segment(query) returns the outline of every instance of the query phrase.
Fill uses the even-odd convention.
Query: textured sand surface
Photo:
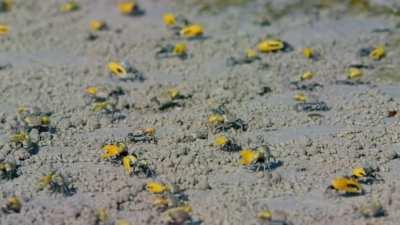
[[[6,199],[13,195],[20,196],[23,205],[19,213],[0,213],[0,224],[96,225],[96,211],[105,207],[110,217],[104,224],[113,224],[119,219],[126,219],[132,224],[166,224],[164,215],[151,205],[153,195],[144,190],[146,183],[153,180],[178,185],[193,208],[191,224],[218,225],[240,225],[263,224],[255,218],[260,210],[270,209],[276,217],[298,225],[321,224],[399,224],[400,213],[400,138],[399,115],[388,118],[388,111],[400,110],[400,36],[400,18],[391,12],[400,6],[397,1],[371,1],[371,9],[385,8],[381,11],[351,9],[346,3],[319,8],[307,1],[268,1],[254,1],[247,5],[213,8],[213,4],[167,1],[139,1],[146,14],[134,17],[120,15],[113,0],[79,0],[79,11],[63,14],[58,11],[61,1],[41,0],[18,0],[11,12],[0,13],[0,22],[11,25],[10,34],[0,38],[0,66],[8,65],[0,70],[0,161],[15,162],[18,166],[18,178],[0,181],[0,204],[5,204]],[[253,172],[239,164],[239,153],[219,151],[211,145],[215,136],[206,124],[212,109],[224,103],[230,113],[248,123],[248,131],[230,130],[225,132],[245,149],[267,144],[281,165],[271,171]],[[127,143],[128,151],[149,160],[157,175],[151,178],[129,177],[121,166],[100,159],[104,142],[125,139],[129,132],[148,127],[156,127],[158,143]],[[43,111],[51,112],[50,120],[55,132],[30,133],[38,140],[38,151],[33,154],[12,147],[8,141],[16,124],[16,109],[22,105],[37,106]],[[350,174],[353,167],[370,166],[378,169],[383,181],[364,186],[365,195],[347,197],[325,192],[333,178]],[[125,93],[120,97],[117,105],[123,118],[115,121],[107,115],[93,112],[84,97],[84,88],[93,85],[121,86]],[[297,92],[289,83],[306,71],[313,71],[317,76],[310,81],[323,85],[313,91],[304,91],[310,98],[326,102],[330,109],[317,116],[295,111],[293,97]],[[261,60],[247,65],[226,66],[228,57],[237,57],[267,36],[280,38],[292,46],[292,51],[261,55]],[[164,12],[178,13],[204,26],[206,39],[187,41],[171,34],[161,21]],[[73,183],[77,193],[69,197],[37,190],[38,179],[53,170],[59,171]],[[110,78],[105,66],[112,60],[126,60],[144,74],[145,81],[125,82]],[[183,100],[184,105],[159,112],[152,98],[163,96],[171,87],[193,97]],[[188,44],[189,57],[185,61],[178,58],[156,59],[157,44],[183,42]],[[360,85],[338,85],[335,81],[346,79],[346,69],[353,64],[366,65]],[[356,209],[372,200],[380,200],[386,215],[378,218],[363,218]],[[387,56],[378,61],[357,55],[360,49],[384,44]],[[97,39],[89,42],[89,21],[102,18],[110,28],[96,33]],[[319,54],[318,61],[304,58],[300,50],[310,46]],[[260,15],[269,15],[271,25],[262,27],[255,22]],[[270,15],[271,9],[284,15]],[[272,92],[261,93],[268,86]]]

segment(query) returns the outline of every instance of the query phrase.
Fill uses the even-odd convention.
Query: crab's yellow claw
[[[257,47],[258,51],[262,52],[263,53],[269,53],[278,51],[283,49],[285,45],[284,44],[281,40],[277,40],[269,39],[270,40],[265,40],[259,43]]]
[[[3,36],[8,34],[10,30],[9,26],[8,26],[4,24],[0,24],[0,36]]]
[[[123,77],[127,75],[127,69],[121,64],[116,62],[112,62],[108,64],[108,68],[110,72],[114,75],[118,77]]]
[[[29,140],[29,136],[28,133],[27,133],[23,131],[16,133],[15,135],[11,137],[11,142],[18,143],[22,143],[28,140]]]
[[[257,214],[257,218],[261,220],[271,220],[272,218],[272,212],[269,210],[264,210]]]
[[[136,161],[137,161],[137,158],[136,157],[132,155],[127,155],[129,156],[125,156],[122,161],[123,162],[123,166],[125,170],[129,175],[132,174],[133,170],[133,166]]]
[[[52,181],[55,174],[56,173],[52,172],[50,174],[43,176],[39,179],[39,183],[38,184],[39,190],[42,190],[48,186]]]
[[[293,99],[299,102],[305,102],[307,101],[307,97],[303,94],[305,93],[299,93],[295,95],[294,95]]]
[[[106,28],[106,23],[104,21],[96,20],[92,20],[90,23],[90,29],[93,31],[98,31],[102,30]]]
[[[179,56],[181,55],[185,55],[187,51],[187,45],[184,43],[179,43],[175,45],[174,48],[173,52],[174,54]]]
[[[258,158],[258,152],[254,151],[250,149],[245,149],[240,152],[240,164],[245,166],[249,166],[253,164]]]
[[[357,68],[349,68],[348,73],[347,75],[348,79],[355,79],[360,78],[363,74],[361,70]]]
[[[331,187],[337,191],[345,193],[354,194],[359,194],[363,192],[363,189],[361,185],[354,179],[344,177],[340,177],[332,180],[331,185]]]
[[[385,56],[385,51],[384,47],[378,47],[374,49],[373,49],[370,54],[370,57],[375,60],[379,60]]]
[[[175,99],[180,96],[180,94],[179,90],[175,89],[177,88],[173,88],[168,90],[168,95],[169,95],[171,99]]]
[[[307,58],[312,58],[314,55],[313,49],[309,48],[304,48],[303,51],[303,55]]]
[[[102,155],[101,156],[102,159],[107,159],[112,158],[118,156],[124,151],[125,151],[126,145],[122,143],[117,143],[119,144],[107,144],[102,147],[104,154]]]
[[[61,5],[60,10],[60,11],[64,13],[66,12],[70,12],[75,11],[79,9],[79,5],[75,2],[73,1],[71,1]]]
[[[106,102],[98,102],[94,103],[92,110],[92,111],[97,112],[99,112],[106,109],[112,105],[110,103],[105,101]]]
[[[40,119],[41,125],[49,125],[50,123],[50,118],[47,116],[42,116]]]
[[[220,124],[224,123],[225,119],[222,115],[218,114],[213,114],[209,116],[208,119],[208,123],[214,125]]]
[[[352,175],[358,178],[365,177],[367,174],[364,168],[360,167],[357,167],[352,170]]]
[[[147,191],[149,191],[151,193],[155,193],[157,194],[162,193],[168,191],[169,191],[169,187],[167,185],[156,182],[151,182],[147,183],[146,187]]]
[[[214,145],[219,146],[224,146],[229,143],[229,139],[225,136],[223,135],[219,135],[221,136],[217,136],[214,140]]]
[[[176,18],[174,14],[170,13],[167,13],[163,15],[163,21],[166,26],[170,27],[175,25],[176,23]]]
[[[88,87],[85,89],[85,93],[89,95],[94,96],[97,94],[98,88],[94,86],[90,86],[91,87]]]
[[[127,2],[123,2],[118,4],[118,9],[120,12],[121,13],[126,15],[134,13],[136,9],[137,5],[135,2],[131,1]]]
[[[314,73],[310,72],[312,71],[308,71],[304,73],[304,74],[300,76],[300,79],[301,81],[308,80],[312,79],[314,77]]]
[[[197,24],[193,24],[195,25],[190,25],[183,28],[182,28],[180,32],[181,36],[188,38],[192,38],[202,36],[204,34],[204,30],[202,26]]]

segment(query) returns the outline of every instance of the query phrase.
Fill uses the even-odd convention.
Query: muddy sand
[[[285,224],[307,225],[314,224],[337,225],[400,224],[400,137],[399,116],[396,112],[400,109],[400,22],[398,1],[194,1],[139,1],[143,14],[135,16],[121,15],[116,6],[118,1],[79,0],[79,10],[66,13],[58,12],[62,1],[16,0],[10,12],[0,12],[0,22],[10,26],[9,34],[0,36],[0,162],[16,164],[15,174],[10,177],[3,171],[0,187],[0,225],[117,224],[123,219],[132,224],[164,224],[172,223],[165,210],[156,209],[153,203],[156,196],[145,189],[148,182],[155,181],[178,187],[179,204],[191,206],[190,218],[184,224],[224,225]],[[223,133],[243,149],[267,146],[276,160],[269,169],[254,171],[240,164],[240,152],[224,151],[213,145],[214,138]],[[147,161],[154,174],[150,177],[128,175],[119,161],[101,159],[104,143],[124,142],[127,152]],[[361,185],[365,193],[349,195],[326,189],[335,177],[351,175],[352,169],[360,166],[372,169],[377,177],[370,183]],[[190,40],[177,36],[163,24],[162,17],[165,12],[172,12],[204,27],[204,37]],[[286,43],[285,50],[261,55],[253,62],[236,65],[229,57],[240,58],[246,49],[255,48],[258,42],[268,37],[278,38]],[[108,90],[117,90],[111,108],[96,113],[84,89],[90,86],[107,86]],[[143,75],[144,80],[122,81],[111,77],[106,67],[110,61],[127,61]],[[219,107],[232,118],[241,119],[246,126],[217,132],[207,123],[208,117]],[[38,108],[50,121],[49,127],[27,127],[21,121],[21,106]],[[184,60],[177,57],[155,58],[159,45],[180,43],[187,43],[188,55]],[[38,188],[41,178],[54,171],[66,179],[53,182],[69,189]],[[307,98],[306,102],[324,102],[316,111],[306,111],[292,97],[302,92]],[[155,141],[143,142],[131,138],[142,128],[156,128]],[[12,143],[12,139],[20,130],[26,130],[31,141],[28,145]],[[367,51],[376,46],[385,46],[385,57],[374,61]],[[91,32],[89,24],[92,19],[105,20],[109,29]],[[361,68],[363,76],[355,81],[348,81],[346,73],[351,66]],[[176,88],[185,98],[170,102],[163,100],[170,88]],[[14,210],[6,203],[12,195],[20,199],[22,207]],[[313,79],[292,84],[307,70],[315,73]],[[272,220],[261,221],[256,215],[265,210],[272,211]],[[306,58],[301,50],[306,47],[314,49],[314,59]]]

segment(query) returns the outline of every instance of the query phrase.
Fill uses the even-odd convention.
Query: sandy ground
[[[145,12],[144,16],[132,17],[120,15],[115,6],[118,1],[80,0],[80,11],[64,14],[57,12],[61,1],[41,0],[23,0],[18,2],[11,12],[0,14],[0,22],[11,25],[10,35],[0,38],[0,65],[5,66],[0,71],[0,161],[15,162],[18,166],[18,177],[11,180],[0,180],[0,204],[5,204],[6,199],[13,195],[20,196],[23,205],[19,213],[0,212],[0,224],[9,225],[103,224],[95,219],[98,209],[106,209],[109,218],[104,224],[114,224],[117,219],[126,219],[132,224],[166,224],[164,214],[154,209],[151,203],[153,195],[144,190],[147,181],[159,181],[177,185],[187,197],[187,201],[193,208],[191,224],[226,225],[263,224],[255,218],[261,210],[270,209],[275,216],[297,225],[322,224],[400,224],[400,185],[399,181],[400,159],[399,115],[388,118],[388,112],[400,108],[399,27],[400,18],[392,14],[350,10],[346,5],[335,5],[327,8],[288,6],[287,1],[272,1],[268,8],[285,14],[273,17],[266,12],[265,1],[255,1],[245,6],[216,8],[172,1],[139,1]],[[239,153],[221,151],[210,145],[216,135],[207,128],[207,120],[212,108],[224,103],[229,112],[248,123],[248,131],[230,130],[225,132],[245,149],[267,144],[281,165],[271,171],[253,172],[239,164]],[[158,143],[127,144],[129,152],[138,154],[149,161],[156,172],[155,177],[147,178],[127,175],[121,166],[100,159],[104,142],[124,139],[130,132],[147,127],[155,127]],[[55,132],[31,133],[38,141],[38,150],[33,154],[11,146],[9,140],[16,123],[16,109],[22,105],[39,107],[42,111],[51,112],[50,120]],[[354,167],[367,165],[378,169],[383,181],[363,186],[366,194],[350,197],[327,193],[326,189],[333,177],[349,175]],[[117,104],[124,118],[113,122],[108,115],[93,112],[84,97],[84,88],[91,85],[121,86],[125,93]],[[288,84],[305,71],[313,71],[317,76],[309,82],[316,82],[324,86],[304,93],[314,99],[326,102],[330,109],[315,115],[295,111],[293,95],[299,92]],[[293,51],[261,55],[261,60],[247,65],[226,66],[228,57],[239,57],[245,49],[253,47],[265,36],[277,37],[292,45]],[[187,41],[173,36],[162,23],[162,14],[166,12],[174,12],[204,26],[206,39]],[[70,197],[37,190],[38,179],[53,170],[63,173],[73,184],[77,192]],[[105,66],[112,60],[127,60],[145,75],[145,81],[125,82],[110,78]],[[184,100],[184,106],[158,111],[152,98],[162,96],[172,86],[193,97]],[[188,44],[189,58],[184,61],[176,58],[154,59],[158,43],[176,43],[182,41]],[[360,85],[341,85],[334,82],[346,79],[346,69],[353,64],[367,65]],[[376,218],[366,218],[360,215],[358,207],[378,199],[385,210],[385,216]],[[360,49],[384,44],[387,52],[385,57],[378,61],[357,55]],[[88,41],[90,19],[101,19],[107,22],[110,29],[96,33],[98,39]],[[311,47],[319,54],[318,61],[304,58],[300,49],[305,47]],[[372,1],[372,7],[398,8],[398,1]],[[261,26],[255,22],[260,15],[270,16],[270,26]],[[268,86],[272,92],[261,93]]]

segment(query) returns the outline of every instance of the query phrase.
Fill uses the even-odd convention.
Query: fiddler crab
[[[187,47],[188,46],[184,43],[178,43],[176,44],[167,44],[160,47],[159,46],[159,50],[156,53],[156,58],[161,59],[166,58],[177,57],[183,60],[188,58]]]
[[[133,1],[125,1],[118,4],[117,7],[119,11],[122,15],[133,16],[139,16],[144,14],[144,10],[140,8],[137,2]]]
[[[187,19],[184,17],[179,15],[177,16],[172,13],[167,13],[163,15],[163,21],[164,23],[167,27],[168,28],[173,31],[176,36],[180,36],[187,39],[194,39],[203,37],[204,33],[204,27],[199,24],[192,23]]]
[[[212,113],[208,118],[208,125],[212,128],[214,133],[226,132],[230,129],[245,131],[248,129],[248,125],[246,122],[239,118],[234,119],[232,115],[230,115],[230,114],[224,106],[220,106],[215,109],[211,109]]]
[[[141,72],[131,65],[126,61],[120,62],[113,61],[109,63],[108,62],[107,66],[109,73],[110,71],[110,76],[122,81],[144,81],[144,76]]]
[[[307,82],[313,78],[315,77],[315,73],[314,73],[310,71],[307,71],[303,73],[297,80],[293,81],[290,82],[291,87],[296,90],[309,91],[313,91],[317,89],[317,88],[321,88],[324,86],[320,84],[315,82],[304,83]]]
[[[150,163],[150,162],[144,159],[140,159],[137,155],[133,154],[128,154],[122,158],[122,163],[125,170],[128,175],[135,175],[139,176],[150,177],[154,175],[155,171],[151,168]]]
[[[65,196],[70,196],[74,194],[75,193],[75,189],[71,183],[71,182],[66,179],[63,175],[55,171],[51,171],[48,175],[43,176],[39,179],[38,186],[38,190],[40,191],[46,189],[53,193],[59,193],[64,195]]]
[[[38,129],[40,133],[41,132],[46,132],[50,130],[50,117],[51,113],[49,112],[42,112],[39,108],[35,107],[30,108],[28,107],[21,107],[17,109],[17,113],[19,121],[23,124],[23,128],[28,131],[32,130],[33,129]]]
[[[15,163],[7,162],[0,162],[0,179],[3,179],[10,180],[15,178],[18,177],[17,170],[18,168],[16,164]]]
[[[272,154],[270,149],[266,146],[261,146],[254,149],[245,149],[240,151],[240,164],[248,168],[253,171],[269,171],[273,169],[278,166],[279,162],[276,159]]]
[[[223,151],[232,152],[238,151],[241,149],[239,145],[231,138],[228,137],[224,135],[219,135],[214,138],[213,146],[214,146]]]
[[[1,209],[4,213],[8,214],[13,213],[18,213],[20,212],[22,207],[22,203],[19,197],[15,196],[10,196],[6,201],[4,205],[2,205]]]

